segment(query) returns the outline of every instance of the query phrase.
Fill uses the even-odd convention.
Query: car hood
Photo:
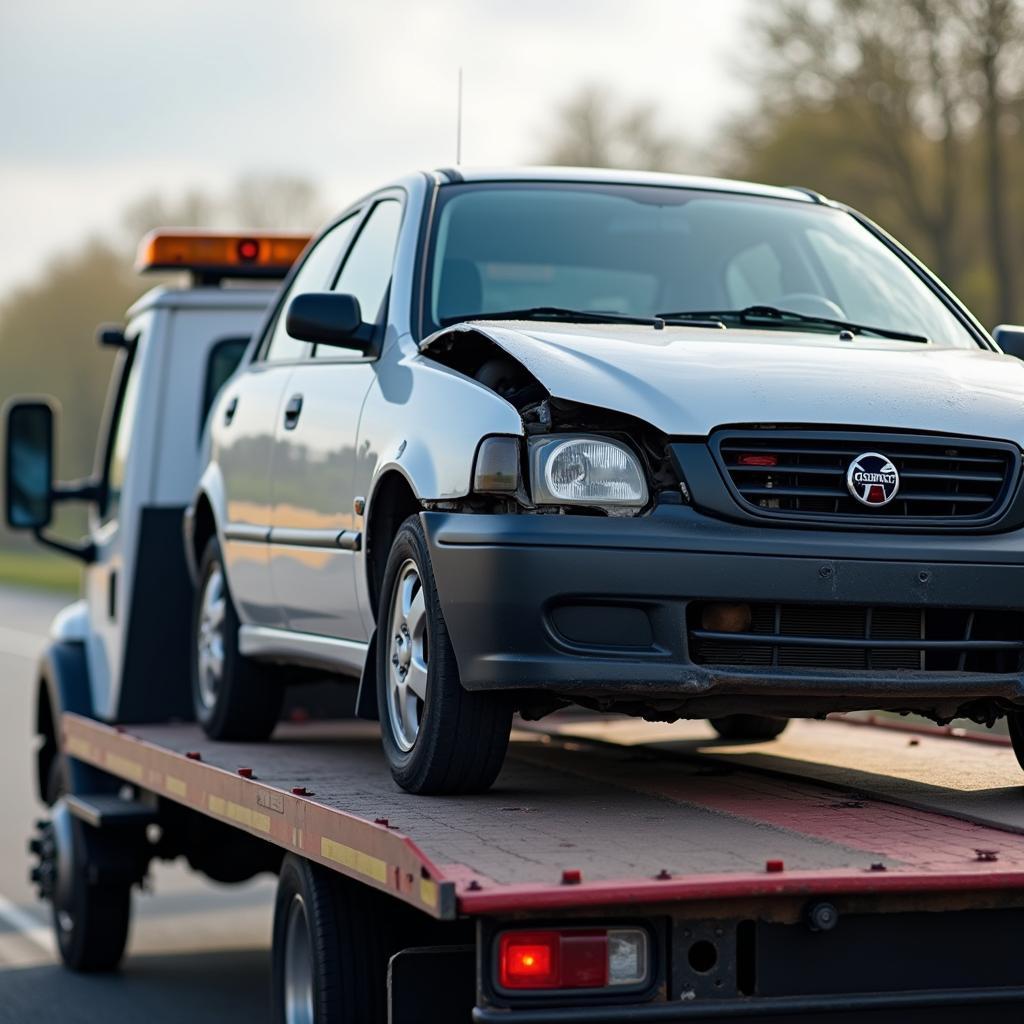
[[[942,349],[915,343],[860,338],[850,343],[819,333],[763,330],[668,327],[659,331],[645,326],[476,322],[457,329],[483,333],[527,368],[554,397],[624,412],[675,436],[705,436],[718,426],[741,424],[810,424],[934,431],[1024,442],[1024,361],[980,349]],[[429,354],[433,337],[420,346]]]

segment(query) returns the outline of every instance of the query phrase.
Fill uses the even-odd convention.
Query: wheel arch
[[[385,468],[378,476],[368,499],[365,515],[364,533],[365,567],[371,610],[375,620],[384,572],[393,541],[401,525],[409,516],[417,514],[424,508],[408,475],[396,466]]]

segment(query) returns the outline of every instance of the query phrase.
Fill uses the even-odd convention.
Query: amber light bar
[[[223,278],[283,278],[309,242],[309,236],[274,233],[243,234],[175,229],[158,229],[146,235],[140,243],[135,268],[140,272],[160,270],[187,270],[203,283],[215,283]]]

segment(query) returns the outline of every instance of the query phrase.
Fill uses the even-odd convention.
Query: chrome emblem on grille
[[[894,499],[899,489],[899,475],[894,465],[886,456],[873,452],[858,455],[849,465],[846,477],[847,487],[852,496],[864,505],[871,507],[882,507]]]

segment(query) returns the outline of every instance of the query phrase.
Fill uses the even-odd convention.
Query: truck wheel
[[[490,787],[502,766],[510,734],[512,711],[509,701],[501,694],[468,692],[462,687],[454,651],[443,619],[423,529],[415,515],[403,523],[392,546],[384,574],[379,607],[376,669],[383,748],[396,783],[412,793],[427,794],[482,792]]]
[[[287,855],[282,862],[274,911],[272,990],[273,1021],[277,1024],[380,1024],[386,1019],[386,990],[387,950],[382,936],[386,923],[372,911],[369,894],[324,868],[296,855]]]
[[[193,615],[191,654],[192,695],[194,712],[205,733],[213,739],[230,740],[263,740],[269,736],[277,723],[283,695],[283,685],[271,666],[252,661],[240,654],[238,646],[239,620],[229,592],[223,560],[217,539],[213,537],[208,542],[201,561]]]
[[[39,856],[39,864],[33,869],[32,876],[39,886],[41,896],[50,901],[55,935],[61,958],[65,966],[79,972],[98,972],[114,970],[122,960],[127,940],[131,914],[131,885],[122,881],[95,878],[97,866],[90,855],[89,826],[72,815],[63,799],[57,799],[50,820],[39,824],[39,834],[30,842],[30,849]]]
[[[735,714],[716,718],[709,719],[709,723],[722,739],[740,741],[758,741],[774,739],[784,731],[788,724],[789,719],[750,714]]]

